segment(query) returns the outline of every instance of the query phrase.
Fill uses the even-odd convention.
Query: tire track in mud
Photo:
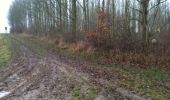
[[[106,80],[102,81],[99,81],[102,79],[96,79],[90,76],[86,73],[82,73],[73,67],[72,68],[72,64],[66,63],[68,61],[62,61],[60,57],[60,56],[48,54],[44,57],[39,56],[31,50],[32,49],[27,48],[25,44],[12,37],[12,42],[16,45],[19,55],[14,61],[8,64],[6,68],[2,69],[0,69],[0,76],[2,76],[0,79],[0,89],[4,91],[10,91],[9,95],[3,98],[3,100],[40,100],[71,100],[73,97],[73,89],[78,85],[80,85],[80,89],[81,93],[84,97],[83,100],[88,100],[87,93],[85,92],[87,92],[89,88],[94,86],[94,83],[91,87],[91,80],[96,80],[99,84],[103,84],[98,88],[97,93],[95,98],[92,99],[97,100],[109,100],[109,99],[114,93],[114,99],[119,100],[126,100],[130,99],[135,100],[145,100],[145,98],[139,96],[130,92],[130,91],[108,84]],[[114,91],[110,91],[106,89],[105,88],[109,85],[115,89]]]

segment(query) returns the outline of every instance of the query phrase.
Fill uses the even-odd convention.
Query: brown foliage
[[[110,14],[103,12],[105,11],[99,10],[98,13],[98,20],[97,24],[98,22],[97,31],[95,32],[86,32],[85,36],[87,41],[92,45],[96,47],[105,47],[107,45],[109,38],[109,36],[111,32],[111,28],[106,25],[108,23],[106,23],[107,21],[106,20],[109,15]]]
[[[80,41],[76,43],[75,51],[80,51],[80,52],[84,50],[86,50],[87,46],[85,42],[81,41]]]
[[[76,52],[81,52],[85,50],[86,50],[87,46],[85,42],[81,41],[80,41],[76,43],[69,44],[69,49]]]

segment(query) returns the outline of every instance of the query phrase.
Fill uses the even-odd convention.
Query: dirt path
[[[78,68],[76,67],[81,66],[82,63],[78,62],[76,63],[71,60],[67,59],[65,59],[62,57],[58,55],[52,55],[48,54],[48,56],[42,57],[39,56],[23,45],[14,40],[13,40],[18,48],[19,52],[19,57],[14,60],[14,61],[9,63],[6,68],[0,69],[0,91],[6,91],[10,94],[0,99],[5,100],[70,100],[74,99],[77,100],[81,99],[86,100],[120,100],[135,99],[142,100],[146,99],[137,95],[130,93],[130,92],[123,89],[110,84],[106,81],[102,79],[91,77],[94,75],[89,75],[89,73],[82,73],[81,68],[82,67]],[[107,85],[115,89],[111,90],[113,89],[107,89]]]

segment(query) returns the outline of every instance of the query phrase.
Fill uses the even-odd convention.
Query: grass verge
[[[0,35],[0,67],[4,66],[11,58],[12,56],[11,47],[11,43],[9,39],[8,39],[6,35]]]
[[[32,37],[32,36],[18,35],[14,35],[11,37],[15,37],[15,39],[24,45],[28,47],[34,52],[40,56],[45,56],[45,52],[42,47],[37,45],[37,43],[32,43],[35,42],[36,38]]]
[[[94,84],[90,83],[82,83],[76,82],[76,84],[73,88],[72,93],[72,100],[94,100],[96,97],[98,93],[98,89]]]

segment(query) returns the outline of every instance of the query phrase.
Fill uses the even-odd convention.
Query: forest
[[[140,58],[151,60],[150,62],[157,65],[164,63],[164,64],[160,66],[167,66],[169,60],[170,50],[169,46],[170,42],[170,8],[168,0],[15,0],[12,5],[10,9],[8,18],[11,28],[11,33],[25,33],[33,35],[39,37],[46,37],[55,40],[56,43],[63,41],[67,43],[74,43],[78,45],[77,49],[85,49],[89,48],[94,50],[98,49],[99,50],[109,51],[120,52],[126,53],[125,56],[132,56],[132,61],[128,61],[130,62],[139,63],[137,62],[147,63],[147,61],[142,61]],[[123,56],[123,54],[119,56]],[[145,56],[143,57],[139,55]]]
[[[170,100],[170,0],[13,0],[9,10],[8,17],[10,28],[10,34],[4,34],[0,35],[0,99],[7,100]]]

